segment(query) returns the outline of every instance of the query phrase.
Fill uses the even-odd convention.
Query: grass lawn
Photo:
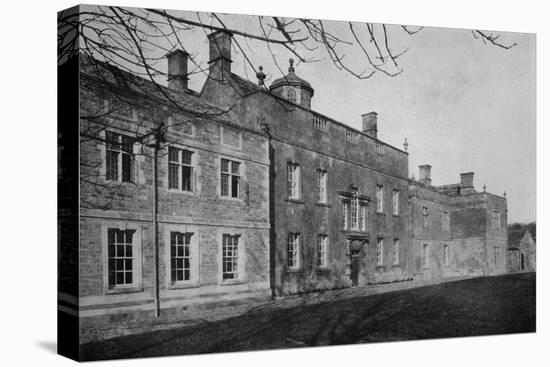
[[[185,327],[120,337],[82,345],[83,360],[88,360],[239,351],[388,341],[530,332],[535,332],[535,273],[470,279],[411,289],[293,308],[263,311],[258,310],[226,320]]]

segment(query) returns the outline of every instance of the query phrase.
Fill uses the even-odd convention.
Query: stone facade
[[[175,89],[165,89],[183,104],[183,111],[160,108],[158,103],[130,87],[123,90],[114,78],[108,78],[108,85],[98,80],[98,76],[87,68],[87,61],[84,57],[80,63],[80,140],[78,154],[80,158],[80,206],[78,231],[66,232],[69,228],[60,217],[60,241],[78,249],[78,292],[61,292],[60,297],[82,317],[120,314],[130,311],[153,312],[157,290],[155,284],[158,278],[158,301],[163,309],[183,307],[205,302],[225,301],[246,297],[269,297],[269,239],[270,229],[268,205],[269,170],[268,139],[259,131],[240,125],[238,121],[216,117],[216,109],[200,100],[196,94],[181,93]],[[110,233],[114,230],[131,231],[131,250],[124,255],[131,258],[129,277],[122,286],[114,284],[110,270],[118,265],[111,265],[112,257],[119,257],[118,250],[112,255]],[[155,257],[155,238],[153,221],[154,203],[154,145],[150,134],[158,127],[155,117],[162,113],[168,122],[156,158],[157,191],[158,261]],[[178,165],[178,188],[169,185],[170,149],[177,153],[177,161],[183,159],[180,152],[184,151],[191,156],[188,164],[192,167],[186,184]],[[113,179],[107,171],[112,136],[130,136],[128,168],[124,167],[124,141],[114,164],[118,170]],[[223,250],[224,236],[236,238],[234,273],[226,279]],[[221,177],[228,168],[223,169],[224,162],[230,162],[229,191],[223,194]],[[189,235],[191,240],[179,240],[183,253],[173,256],[177,243],[174,233]],[[124,98],[112,106],[109,98],[113,93]],[[184,256],[186,265],[172,265],[178,255]],[[172,269],[182,268],[180,275],[172,275]],[[77,247],[71,233],[79,233]],[[61,260],[60,269],[69,262]],[[64,285],[71,287],[70,282],[63,281]]]
[[[458,184],[442,186],[432,186],[430,178],[420,178],[420,181],[412,180],[409,189],[411,204],[410,215],[412,231],[411,232],[412,254],[411,270],[415,278],[429,278],[451,276],[484,275],[501,274],[506,272],[507,213],[506,199],[486,192],[477,192],[473,187],[473,182],[462,182]]]
[[[215,78],[207,79],[200,96],[216,105],[231,109],[236,118],[261,125],[270,135],[271,195],[270,199],[272,232],[271,286],[275,296],[321,289],[447,276],[495,274],[506,272],[506,199],[486,193],[478,193],[473,186],[473,172],[461,174],[461,184],[436,187],[431,185],[430,166],[421,166],[421,175],[428,175],[417,181],[408,178],[408,152],[377,140],[377,113],[371,112],[362,115],[363,130],[359,131],[309,109],[314,90],[310,83],[298,77],[291,59],[289,72],[266,89],[242,79],[228,68],[221,73],[223,82]],[[351,190],[355,190],[366,207],[366,227],[354,229],[351,223],[343,225],[345,214],[351,222],[349,208],[342,207],[352,200]],[[319,265],[318,236],[327,236],[330,262],[328,266]],[[289,196],[289,165],[299,166],[298,196]],[[319,202],[318,171],[326,172],[327,202]],[[298,267],[289,260],[295,244],[288,237],[299,233]],[[499,210],[502,225],[496,231],[490,226],[491,214]],[[427,224],[422,223],[424,207],[430,213]],[[442,217],[445,211],[448,224],[443,230]],[[223,39],[226,44],[232,39],[227,33]],[[394,210],[394,192],[398,208]],[[228,53],[224,59],[231,60]]]
[[[508,272],[519,272],[536,271],[536,243],[529,231],[525,230],[523,236],[510,236],[508,243]]]
[[[437,277],[498,274],[506,272],[506,198],[473,189],[473,173],[462,174],[459,185],[432,186],[429,165],[422,166],[419,180],[409,179],[407,151],[378,140],[377,113],[371,112],[362,115],[363,130],[359,131],[310,109],[314,87],[298,77],[291,61],[288,76],[278,79],[271,90],[242,78],[231,72],[231,34],[220,32],[210,35],[210,75],[199,94],[187,88],[186,52],[180,51],[167,54],[170,73],[169,87],[162,89],[179,107],[163,102],[149,82],[106,66],[102,79],[88,67],[89,60],[81,59],[78,83],[80,130],[63,129],[59,139],[79,144],[63,144],[80,155],[79,210],[60,200],[60,303],[79,316],[116,317],[129,313],[151,314],[159,303],[162,313],[212,302],[225,302],[248,297],[279,296],[328,289]],[[178,246],[185,248],[185,272],[178,273]],[[121,263],[125,274],[112,273]],[[78,282],[70,273],[78,267]],[[60,188],[66,174],[60,171]],[[124,261],[131,257],[130,271]]]

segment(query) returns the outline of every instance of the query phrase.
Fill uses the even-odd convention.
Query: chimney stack
[[[466,173],[461,173],[460,176],[461,181],[460,182],[462,188],[472,188],[474,187],[473,182],[474,176],[474,172],[468,172]]]
[[[165,55],[168,60],[168,87],[179,91],[183,91],[188,89],[188,58],[189,54],[181,49],[177,49]]]
[[[209,76],[217,80],[223,80],[223,73],[227,73],[231,72],[231,49],[232,35],[229,31],[223,30],[218,30],[208,35],[209,43]]]
[[[368,135],[376,139],[377,139],[377,113],[375,112],[369,112],[362,115],[363,132]]]
[[[427,185],[431,185],[431,165],[426,164],[424,165],[419,166],[419,181]]]

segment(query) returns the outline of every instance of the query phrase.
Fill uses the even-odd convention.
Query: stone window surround
[[[166,149],[167,163],[166,172],[166,182],[165,186],[169,192],[179,193],[186,195],[198,195],[199,178],[199,174],[200,170],[198,169],[199,165],[199,155],[197,150],[182,144],[177,144],[171,143]],[[175,148],[180,150],[186,150],[192,152],[191,158],[192,174],[191,191],[179,189],[169,187],[169,160],[168,151],[169,147]],[[182,178],[180,173],[180,187],[182,183],[181,180]]]
[[[143,285],[142,270],[143,266],[142,261],[143,234],[141,225],[132,222],[124,221],[115,221],[104,221],[101,225],[101,245],[103,264],[103,292],[107,295],[111,294],[130,293],[143,292]],[[109,256],[108,255],[108,230],[109,228],[134,230],[132,245],[133,259],[133,284],[122,286],[118,286],[114,288],[109,288],[108,269]]]
[[[329,266],[329,238],[327,234],[326,233],[322,233],[317,236],[317,254],[318,260],[317,264],[319,269],[327,269]],[[324,246],[323,252],[324,256],[323,258],[319,258],[320,252],[320,246]],[[325,261],[321,261],[321,259],[323,260]]]
[[[399,266],[400,258],[400,241],[398,238],[394,238],[393,240],[392,247],[392,265],[395,266]]]
[[[286,240],[286,266],[287,272],[293,272],[302,271],[301,263],[302,245],[302,233],[295,231],[293,232],[288,232]],[[288,258],[289,250],[289,245],[291,244],[290,239],[291,235],[295,236],[292,244],[297,247],[295,251],[296,253],[295,265],[289,267],[289,256]]]
[[[99,177],[106,182],[116,182],[122,185],[138,185],[145,184],[145,178],[141,169],[141,166],[144,162],[144,156],[137,155],[137,143],[134,142],[132,147],[133,165],[133,182],[127,182],[119,180],[106,180],[107,162],[106,131],[128,136],[135,137],[135,132],[114,126],[110,126],[99,133],[100,142],[98,144],[100,155],[101,163],[99,166]],[[121,175],[121,171],[119,169],[119,175]]]
[[[430,267],[430,257],[429,244],[427,243],[422,243],[421,251],[422,251],[421,255],[423,256],[421,257],[422,263],[422,268],[425,269],[429,269]]]
[[[164,256],[163,256],[165,264],[166,288],[170,290],[196,287],[200,286],[200,257],[199,234],[198,226],[185,224],[165,224],[164,227]],[[191,262],[191,275],[190,280],[173,282],[171,280],[171,252],[170,234],[171,232],[192,233],[190,240]]]
[[[303,182],[302,167],[296,160],[288,159],[286,161],[286,173],[285,171],[287,188],[286,192],[285,197],[287,201],[292,201],[296,202],[303,203]],[[288,178],[288,170],[290,165],[296,166],[296,170],[294,174],[298,182],[296,183],[297,191],[297,196],[295,197],[290,196],[288,190],[289,181]]]
[[[358,188],[352,184],[347,191],[338,191],[342,205],[341,219],[343,219],[342,230],[346,231],[361,232],[367,232],[368,211],[369,203],[371,199],[367,196],[359,194]],[[351,216],[351,204],[356,197],[357,209],[357,228],[352,227]],[[362,213],[366,214],[364,218],[362,218]],[[351,190],[357,190],[355,194]]]
[[[318,187],[318,194],[317,203],[326,205],[328,202],[328,171],[325,169],[320,167],[316,169],[317,178],[316,176]],[[323,187],[324,191],[324,198],[321,198],[321,187]],[[322,185],[319,179],[319,177],[322,173],[323,180]]]
[[[222,228],[217,230],[216,237],[218,245],[218,283],[223,286],[243,284],[247,282],[246,265],[246,243],[244,230],[229,228]],[[238,273],[237,271],[238,277],[235,279],[223,279],[223,235],[238,236]]]
[[[241,192],[246,182],[246,166],[242,159],[227,155],[219,154],[216,159],[217,171],[217,178],[216,182],[217,190],[217,194],[220,199],[234,201],[243,202],[244,198]],[[239,163],[239,172],[240,176],[239,185],[239,196],[235,198],[230,195],[226,196],[221,196],[221,176],[222,172],[221,167],[222,158],[230,161]]]
[[[384,237],[380,236],[379,235],[376,239],[376,266],[377,268],[384,267],[385,256],[384,251],[385,250],[384,245]]]
[[[384,186],[380,184],[376,184],[376,213],[383,214],[384,212]]]

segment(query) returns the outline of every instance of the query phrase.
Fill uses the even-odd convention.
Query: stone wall
[[[238,122],[218,117],[214,120],[202,115],[185,115],[175,111],[170,114],[164,143],[158,151],[158,206],[159,276],[161,308],[177,307],[190,302],[205,302],[229,295],[241,297],[269,293],[269,209],[268,205],[269,165],[267,139],[256,131],[240,127]],[[154,236],[152,223],[153,203],[153,150],[144,142],[135,142],[133,146],[134,159],[133,163],[132,182],[108,181],[105,174],[105,129],[135,137],[145,135],[155,126],[149,117],[149,111],[136,104],[128,107],[128,115],[110,111],[105,118],[90,120],[82,117],[80,122],[81,133],[88,132],[81,138],[80,151],[81,163],[80,202],[80,307],[82,317],[152,309],[154,296]],[[135,289],[124,292],[111,292],[106,285],[106,228],[133,228],[139,235],[139,255],[135,251],[136,265],[135,274],[142,273]],[[172,287],[169,277],[169,233],[171,229],[190,233],[197,248],[198,266],[197,283],[184,287]],[[191,192],[168,188],[168,145],[193,152],[192,159],[194,172]],[[239,235],[239,246],[243,249],[239,256],[239,280],[230,282],[221,279],[221,249],[223,233]],[[84,75],[81,79],[81,117],[97,113],[105,108],[106,91],[98,87],[97,81]],[[221,158],[229,159],[240,163],[239,198],[220,197]],[[139,97],[129,95],[127,100],[139,101]]]

